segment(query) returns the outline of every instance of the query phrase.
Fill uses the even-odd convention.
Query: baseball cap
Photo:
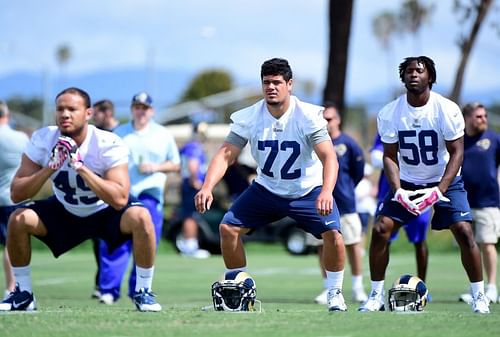
[[[135,94],[132,99],[131,105],[140,104],[145,105],[149,107],[152,107],[153,105],[153,101],[151,97],[148,93],[144,92],[138,92],[140,93]]]

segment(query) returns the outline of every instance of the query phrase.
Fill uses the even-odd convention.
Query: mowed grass
[[[457,249],[450,249],[446,252],[431,252],[427,284],[433,299],[424,312],[416,314],[399,314],[387,312],[369,313],[357,312],[358,305],[350,301],[350,272],[346,272],[344,291],[348,304],[348,313],[329,313],[325,307],[313,303],[313,298],[320,292],[322,284],[316,256],[291,256],[278,245],[247,244],[249,271],[256,281],[258,299],[262,301],[262,313],[235,313],[215,312],[211,309],[202,312],[201,307],[211,308],[210,286],[223,272],[222,256],[214,256],[205,260],[183,258],[175,253],[166,242],[162,242],[157,260],[154,287],[158,300],[164,307],[161,313],[139,313],[128,298],[121,298],[114,306],[105,306],[90,298],[95,264],[90,247],[79,248],[55,260],[47,250],[35,250],[32,258],[33,284],[39,310],[32,313],[0,313],[0,336],[145,336],[218,336],[392,336],[396,335],[415,336],[500,336],[500,304],[493,304],[491,315],[473,314],[469,306],[456,300],[468,286]],[[410,249],[406,250],[396,249],[387,272],[386,290],[398,275],[415,272],[414,252]],[[365,257],[365,289],[369,290],[368,263]],[[126,282],[121,290],[126,295]]]

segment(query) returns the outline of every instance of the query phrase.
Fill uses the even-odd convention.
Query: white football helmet
[[[428,290],[424,282],[418,277],[410,275],[403,275],[396,280],[388,293],[388,302],[390,311],[402,312],[405,311],[422,311],[427,303],[428,299]]]
[[[212,288],[212,294],[214,309],[217,311],[230,311],[234,312],[241,311],[253,311],[256,295],[256,283],[248,273],[240,271],[226,272],[223,280],[213,283]]]

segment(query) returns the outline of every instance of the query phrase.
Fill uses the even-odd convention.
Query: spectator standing
[[[0,101],[0,244],[5,245],[6,241],[7,227],[8,219],[14,208],[14,204],[10,197],[10,186],[16,172],[21,162],[23,152],[29,140],[28,136],[23,132],[12,129],[9,124],[10,118],[10,114],[7,103]],[[5,297],[15,289],[15,281],[7,250],[6,248],[3,253],[3,264],[5,279]]]
[[[119,126],[113,131],[121,137],[129,149],[128,171],[129,171],[131,187],[130,191],[132,195],[142,202],[149,211],[155,228],[157,246],[161,237],[163,222],[164,191],[168,172],[180,172],[180,161],[178,149],[174,139],[167,129],[153,121],[154,112],[153,101],[150,95],[145,92],[140,92],[133,96],[131,103],[132,120],[128,123]],[[120,286],[128,265],[132,248],[132,242],[128,241],[110,253],[105,242],[101,242],[100,254],[101,258],[101,273],[100,277],[101,303],[112,304],[120,297]],[[136,274],[133,268],[130,274],[128,295],[131,296],[136,279]]]

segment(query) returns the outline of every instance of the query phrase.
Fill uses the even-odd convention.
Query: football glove
[[[417,206],[419,213],[423,213],[424,212],[433,206],[436,202],[441,201],[449,202],[450,200],[444,196],[437,186],[433,187],[414,191],[423,196],[418,197],[414,201]]]
[[[75,170],[76,170],[83,166],[83,161],[80,156],[79,149],[75,141],[70,137],[64,136],[60,136],[57,144],[58,144],[64,149],[67,154],[67,156],[69,159],[69,166]]]
[[[51,152],[51,156],[48,163],[48,166],[50,169],[57,170],[63,165],[67,157],[67,153],[64,147],[63,147],[58,143],[56,143]]]
[[[404,207],[411,213],[415,215],[419,215],[420,213],[419,211],[416,203],[409,198],[416,195],[417,195],[416,191],[411,191],[400,188],[395,192],[393,199],[392,200],[397,202],[399,203]]]

